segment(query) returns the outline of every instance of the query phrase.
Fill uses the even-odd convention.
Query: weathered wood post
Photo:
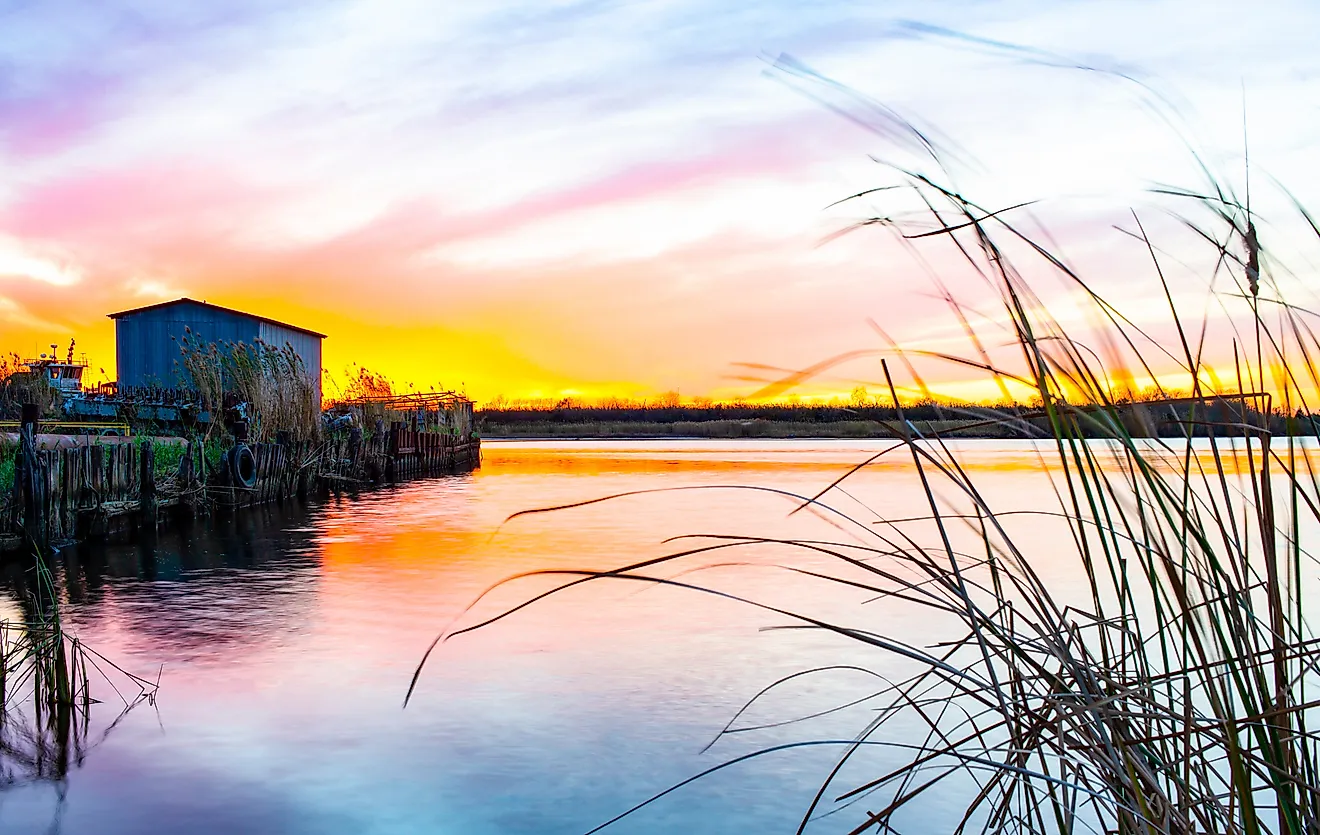
[[[177,477],[182,493],[180,497],[180,505],[191,514],[195,510],[194,473],[194,455],[193,450],[194,442],[190,440],[185,443],[183,455],[180,460]]]
[[[357,471],[359,462],[358,460],[361,453],[363,438],[363,433],[360,427],[354,426],[350,428],[348,436],[348,455],[350,472]]]
[[[73,515],[71,510],[75,503],[75,495],[76,483],[74,479],[77,449],[61,449],[56,452],[58,463],[59,494],[58,513],[60,537],[70,537],[74,535]]]
[[[157,503],[154,479],[154,445],[149,441],[142,445],[140,461],[140,500],[139,507],[142,517],[143,529],[155,533],[157,526]]]
[[[272,470],[270,477],[271,485],[268,496],[271,500],[282,502],[287,495],[288,491],[287,471],[292,434],[289,430],[277,430],[275,438],[275,451]]]
[[[19,476],[21,472],[22,450],[20,445],[14,452],[14,467],[15,477],[11,489],[11,501],[9,507],[9,512],[4,519],[0,520],[4,527],[0,531],[7,534],[12,532],[21,522],[21,516],[23,505],[22,494],[22,481]]]
[[[15,475],[16,486],[21,485],[22,493],[23,531],[30,545],[39,551],[45,551],[46,535],[44,491],[45,483],[37,457],[35,446],[35,433],[39,411],[36,405],[26,403],[21,405],[21,436],[19,457]]]
[[[386,479],[393,481],[396,476],[396,467],[400,445],[400,437],[402,430],[403,422],[395,421],[390,423],[386,461]]]
[[[307,500],[309,492],[309,486],[312,474],[310,469],[312,463],[309,459],[310,452],[309,445],[305,443],[299,443],[295,464],[297,468],[296,494],[299,500]],[[319,463],[319,454],[317,459]]]
[[[107,484],[105,462],[105,448],[99,444],[89,449],[91,474],[92,506],[91,517],[88,528],[88,536],[99,536],[104,535],[106,528],[106,518],[103,505],[106,500],[106,494]]]
[[[23,403],[21,406],[21,415],[20,419],[21,431],[30,431],[35,435],[37,425],[39,418],[39,408],[37,404],[31,403]]]

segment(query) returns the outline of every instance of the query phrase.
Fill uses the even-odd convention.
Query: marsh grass
[[[321,409],[317,381],[291,346],[277,347],[259,340],[255,343],[207,341],[188,329],[178,341],[180,375],[198,394],[204,407],[219,416],[230,404],[245,403],[249,437],[256,442],[271,442],[278,431],[289,431],[297,441],[319,438]],[[212,419],[209,431],[214,432],[220,421]]]
[[[154,473],[158,480],[164,477],[177,473],[181,462],[187,450],[185,443],[176,441],[164,441],[153,438],[146,438],[141,441],[142,446],[150,445],[153,450],[153,459]]]
[[[32,403],[37,404],[42,415],[49,414],[60,404],[60,394],[43,374],[34,374],[27,370],[20,356],[14,352],[7,355],[0,355],[0,419],[17,419],[20,415],[22,403]]]
[[[184,483],[181,479],[181,466],[185,458],[189,453],[189,447],[185,442],[178,440],[169,440],[144,436],[136,442],[144,449],[149,446],[152,450],[153,475],[155,488],[160,494],[168,496],[179,496],[190,491],[199,492],[204,488]],[[220,438],[213,436],[203,440],[203,459],[213,469],[217,469],[223,443]]]
[[[0,507],[4,507],[10,499],[13,488],[16,471],[18,444],[0,440]]]
[[[32,585],[22,597],[22,615],[19,621],[0,620],[0,787],[40,781],[62,781],[113,728],[126,713],[141,704],[153,702],[158,684],[128,673],[68,633],[62,620],[52,573],[39,551],[36,555]],[[93,723],[93,677],[110,689],[122,706],[116,719],[103,725]]]
[[[1135,213],[1130,233],[1150,257],[1152,287],[1169,301],[1168,318],[1158,333],[1136,325],[1071,267],[1045,236],[1018,225],[1013,210],[979,205],[955,189],[928,137],[883,107],[847,93],[791,63],[780,69],[821,96],[842,95],[884,136],[924,159],[926,167],[887,165],[894,181],[856,196],[900,203],[895,214],[874,214],[851,227],[889,230],[908,246],[946,246],[996,293],[1001,314],[991,334],[970,327],[975,318],[949,294],[946,298],[974,346],[969,355],[927,354],[1034,392],[1047,437],[1040,449],[1056,506],[1010,512],[943,439],[906,423],[888,360],[882,371],[900,418],[890,445],[858,468],[900,455],[912,463],[926,507],[920,518],[864,520],[831,505],[835,490],[854,470],[797,503],[856,534],[836,542],[702,535],[664,556],[607,570],[544,570],[520,576],[561,577],[555,587],[493,617],[447,630],[437,642],[497,623],[553,593],[598,580],[659,584],[744,601],[784,623],[826,632],[874,657],[876,670],[897,663],[907,672],[864,700],[871,716],[851,739],[804,739],[719,763],[704,774],[768,753],[821,744],[838,748],[838,759],[804,809],[796,831],[921,832],[934,796],[952,831],[1059,833],[1320,833],[1320,741],[1315,734],[1320,641],[1310,627],[1307,595],[1318,578],[1310,545],[1320,518],[1313,444],[1271,433],[1269,416],[1311,412],[1320,350],[1309,313],[1284,298],[1248,204],[1206,168],[1204,188],[1161,190],[1187,206],[1184,224],[1210,248],[1218,302],[1232,311],[1230,344],[1212,345],[1208,320],[1190,321],[1175,307],[1159,253]],[[931,646],[917,638],[876,632],[866,607],[838,606],[829,618],[771,605],[666,573],[732,549],[753,554],[768,543],[828,560],[836,569],[813,572],[809,582],[868,593],[916,623],[949,623],[954,637]],[[1131,427],[1131,380],[1158,377],[1156,367],[1176,366],[1190,383],[1185,424],[1211,437],[1206,444],[1138,437]],[[1086,300],[1095,316],[1099,353],[1057,320],[1025,276],[1044,270]],[[1021,520],[1023,513],[1066,526],[1067,536],[1047,542],[1051,567],[1067,565],[1084,581],[1081,593],[1038,569],[1043,544]],[[1230,386],[1211,386],[1208,354],[1229,371]],[[891,344],[891,356],[915,376],[914,356]],[[789,678],[826,673],[829,658]],[[789,681],[783,678],[753,698],[749,706]],[[1318,238],[1320,229],[1298,205],[1296,209]],[[1012,352],[992,349],[1006,333]]]
[[[50,552],[39,531],[25,530],[23,534],[29,564],[17,587],[19,618],[0,620],[0,787],[39,780],[62,781],[72,767],[80,765],[86,753],[111,731],[123,715],[144,701],[153,702],[158,684],[130,674],[90,648],[66,629],[55,579],[47,559]],[[93,675],[110,688],[123,705],[122,713],[94,737],[92,729]],[[25,431],[15,461],[22,458],[21,477],[32,479],[24,491],[29,498],[40,495],[35,446],[31,431]],[[131,699],[123,695],[134,688],[138,691]]]

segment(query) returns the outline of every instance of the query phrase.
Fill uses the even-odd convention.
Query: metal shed
[[[180,378],[178,341],[190,330],[192,338],[205,342],[253,343],[258,340],[278,348],[288,345],[296,352],[315,382],[319,401],[323,334],[268,318],[187,298],[109,314],[116,324],[116,355],[120,387],[158,386],[167,388],[187,386],[187,381]]]

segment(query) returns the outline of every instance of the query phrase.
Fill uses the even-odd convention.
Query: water
[[[578,833],[708,767],[766,746],[807,739],[848,739],[871,717],[864,705],[795,724],[731,735],[701,752],[746,701],[779,677],[825,664],[859,664],[877,673],[895,672],[898,662],[819,631],[764,629],[794,623],[783,615],[699,592],[613,580],[581,585],[437,648],[406,711],[401,705],[410,677],[432,638],[452,623],[473,624],[567,578],[530,577],[496,589],[469,612],[465,607],[505,577],[546,568],[602,570],[695,546],[692,540],[663,541],[683,534],[731,534],[864,542],[876,513],[894,519],[923,513],[927,500],[910,460],[896,457],[858,475],[830,498],[848,518],[792,511],[795,504],[771,490],[722,489],[737,485],[812,494],[886,444],[850,441],[487,443],[483,469],[469,476],[429,480],[300,508],[257,510],[231,522],[163,535],[154,547],[118,545],[67,553],[62,572],[73,630],[90,646],[136,674],[162,680],[158,702],[127,714],[62,785],[36,784],[0,792],[0,827],[4,832],[125,833]],[[827,746],[772,753],[717,772],[649,806],[610,830],[630,833],[792,831],[839,749]],[[792,572],[835,565],[817,552],[766,545],[717,550],[656,568],[660,575],[915,641],[939,638],[940,626],[908,607],[866,602],[873,595]],[[982,489],[1005,509],[1055,506],[1030,443],[988,441],[959,444]],[[859,698],[877,689],[876,679],[854,669],[791,681],[742,719],[744,725],[773,723]],[[503,522],[516,511],[628,492],[678,487],[701,489],[651,493]],[[1064,589],[1081,581],[1075,566],[1043,547],[1038,570]],[[1035,518],[1026,533],[1044,545],[1067,533],[1061,524]],[[876,750],[861,757],[856,775],[874,774],[898,755]],[[103,687],[93,726],[104,728],[119,710]],[[856,810],[810,831],[847,831],[861,819]],[[932,795],[927,825],[942,823],[939,795]]]

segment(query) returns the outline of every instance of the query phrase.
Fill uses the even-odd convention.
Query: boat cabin
[[[84,374],[89,365],[85,355],[79,356],[76,360],[74,354],[74,342],[71,341],[65,359],[60,361],[57,354],[58,345],[52,344],[50,353],[41,353],[39,358],[22,361],[32,375],[44,377],[53,388],[66,395],[81,393]]]

